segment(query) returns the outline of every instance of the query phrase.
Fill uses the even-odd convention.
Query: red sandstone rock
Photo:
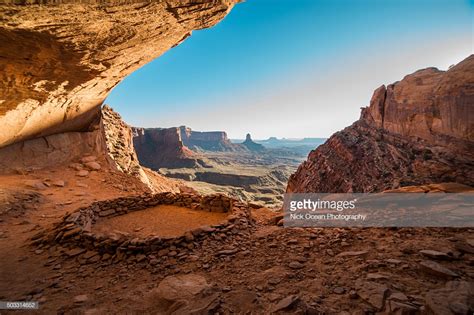
[[[195,131],[188,127],[183,126],[179,127],[180,131],[181,139],[184,145],[189,148],[195,150],[223,151],[241,151],[245,148],[236,144],[231,143],[227,136],[226,132],[222,131],[215,131],[205,132]]]
[[[110,1],[104,3],[96,1],[42,1],[40,6],[34,1],[28,1],[19,6],[16,0],[1,1],[0,12],[2,19],[0,54],[0,93],[2,101],[0,108],[0,125],[7,126],[0,135],[0,147],[28,139],[66,132],[87,130],[95,118],[95,113],[112,88],[128,75],[188,38],[193,30],[211,27],[224,18],[236,2],[232,0],[194,1],[172,0],[168,1],[132,2]]]
[[[182,142],[180,128],[149,128],[145,129],[141,128],[134,128],[134,134],[133,143],[141,164],[152,169],[158,169],[162,167],[172,168],[179,167],[193,167],[199,165],[195,153],[185,146]]]
[[[474,55],[472,55],[446,72],[431,68],[418,71],[387,87],[382,86],[375,91],[369,107],[362,110],[361,118],[352,125],[331,136],[328,141],[309,154],[308,158],[289,179],[287,192],[373,192],[396,188],[403,186],[448,182],[474,185],[474,80]]]

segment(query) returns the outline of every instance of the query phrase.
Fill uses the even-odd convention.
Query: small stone
[[[185,239],[187,242],[191,242],[195,239],[192,233],[188,231],[188,233],[187,231],[184,235]]]
[[[445,253],[433,250],[422,250],[421,249],[420,254],[429,258],[440,260],[451,260],[454,258]]]
[[[96,156],[92,156],[92,155],[90,156],[86,156],[81,159],[81,163],[87,163],[95,161],[97,159]]]
[[[186,300],[184,301],[190,301],[194,299],[202,292],[210,288],[210,286],[204,277],[194,274],[189,274],[185,275],[169,276],[161,281],[158,286],[149,293],[149,298],[152,300],[165,300],[170,302]]]
[[[101,169],[101,165],[99,163],[95,162],[89,162],[85,164],[85,165],[88,169],[97,171]]]
[[[292,269],[300,269],[304,268],[304,265],[301,263],[297,261],[293,261],[291,262],[290,262],[288,266]]]
[[[274,302],[281,298],[280,294],[274,293],[270,293],[266,295],[267,298],[270,302]]]
[[[94,251],[87,251],[83,256],[84,259],[89,259],[97,255],[98,255],[98,253]]]
[[[222,250],[216,253],[216,255],[221,256],[232,255],[238,252],[238,249],[237,248],[233,248],[235,249]]]
[[[52,184],[53,185],[59,187],[63,187],[65,186],[65,182],[62,180],[55,180],[57,181],[53,181]]]
[[[401,263],[403,261],[396,259],[387,259],[386,262],[390,264],[394,264],[397,265]]]
[[[35,189],[42,190],[46,189],[47,187],[44,183],[40,182],[29,182],[31,183],[27,183],[27,186]]]
[[[346,289],[345,291],[345,288],[341,287],[336,287],[333,289],[333,293],[337,294],[341,294],[345,293]]]
[[[77,171],[79,171],[83,169],[83,166],[81,164],[77,163],[73,163],[69,165],[69,167]]]
[[[392,293],[389,298],[390,300],[394,300],[402,302],[408,301],[408,298],[404,293],[400,292],[394,292],[396,293]]]
[[[363,251],[349,251],[343,252],[337,255],[337,257],[354,257],[366,255],[369,252],[365,250]]]
[[[390,314],[418,314],[420,313],[419,308],[415,305],[407,303],[399,302],[400,301],[389,300],[388,303],[388,308],[390,312]]]
[[[458,275],[454,272],[447,268],[435,262],[431,261],[424,261],[420,263],[420,265],[422,270],[430,274],[445,278],[449,278],[458,277]]]
[[[101,258],[101,256],[100,255],[96,255],[94,256],[89,259],[88,258],[88,263],[94,263],[98,262]]]
[[[88,296],[84,294],[85,295],[78,295],[73,298],[73,300],[74,302],[79,304],[88,301]]]
[[[375,280],[388,279],[389,277],[390,276],[382,273],[368,273],[366,277],[368,281],[369,280]]]
[[[109,209],[111,210],[107,210],[99,212],[99,216],[102,217],[111,216],[109,215],[115,214],[116,211],[113,209]]]
[[[81,170],[75,174],[77,175],[75,176],[83,177],[87,177],[89,174],[90,173],[86,170]]]
[[[474,245],[472,245],[468,242],[467,242],[460,241],[455,243],[455,249],[463,253],[474,254]]]
[[[356,291],[355,290],[351,290],[349,293],[349,298],[352,299],[357,299],[358,297],[358,295]]]
[[[272,285],[276,285],[280,283],[281,281],[281,279],[276,278],[272,278],[268,280],[268,284]]]
[[[83,253],[87,250],[80,248],[74,248],[76,249],[72,249],[68,251],[66,251],[66,255],[70,256],[68,257],[73,257]]]
[[[299,302],[299,297],[294,295],[291,295],[281,300],[271,309],[271,313],[275,313],[282,310],[288,309],[294,305],[298,300]]]

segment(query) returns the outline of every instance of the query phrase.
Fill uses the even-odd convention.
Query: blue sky
[[[225,19],[213,28],[197,31],[183,43],[130,75],[113,90],[106,101],[131,125],[146,127],[168,127],[186,125],[196,130],[224,130],[233,138],[243,138],[248,131],[257,139],[271,137],[327,137],[358,119],[361,107],[368,105],[372,93],[378,86],[400,80],[405,75],[422,68],[433,66],[444,69],[473,53],[473,23],[474,1],[456,0],[249,0],[236,6]]]

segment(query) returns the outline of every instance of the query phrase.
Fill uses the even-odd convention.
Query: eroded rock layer
[[[193,30],[209,27],[221,20],[238,0],[221,0],[117,1],[4,1],[0,2],[0,104],[0,147],[24,140],[65,132],[87,131],[95,117],[95,113],[111,89],[126,76],[187,38]]]
[[[115,165],[118,170],[126,174],[129,174],[139,178],[144,184],[149,184],[148,178],[139,163],[133,144],[133,137],[132,128],[125,123],[121,118],[121,116],[108,106],[104,106],[102,109],[102,120],[104,127],[104,134],[108,157],[113,160]]]
[[[180,128],[174,127],[170,128],[133,128],[134,137],[133,142],[141,165],[157,170],[162,167],[170,168],[191,167],[199,166],[197,159],[193,151],[192,151],[183,144],[181,137]]]
[[[361,118],[349,127],[332,135],[328,141],[309,154],[308,158],[289,179],[287,192],[371,192],[411,185],[445,182],[455,182],[474,186],[474,54],[462,62],[446,71],[431,68],[418,71],[405,77],[402,81],[378,88],[374,93],[369,107],[362,109]]]
[[[232,143],[228,138],[226,132],[222,131],[195,131],[188,127],[182,126],[180,128],[179,126],[181,138],[184,145],[193,150],[224,151],[241,151],[245,149],[243,147]]]

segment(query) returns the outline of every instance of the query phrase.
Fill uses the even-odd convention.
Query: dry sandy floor
[[[164,237],[175,237],[181,235],[186,232],[205,225],[214,225],[220,223],[226,218],[227,214],[223,213],[193,210],[187,208],[169,205],[161,205],[159,206],[129,213],[125,215],[114,217],[100,221],[95,226],[95,232],[106,234],[112,231],[117,231],[139,236],[143,236],[156,235]]]

